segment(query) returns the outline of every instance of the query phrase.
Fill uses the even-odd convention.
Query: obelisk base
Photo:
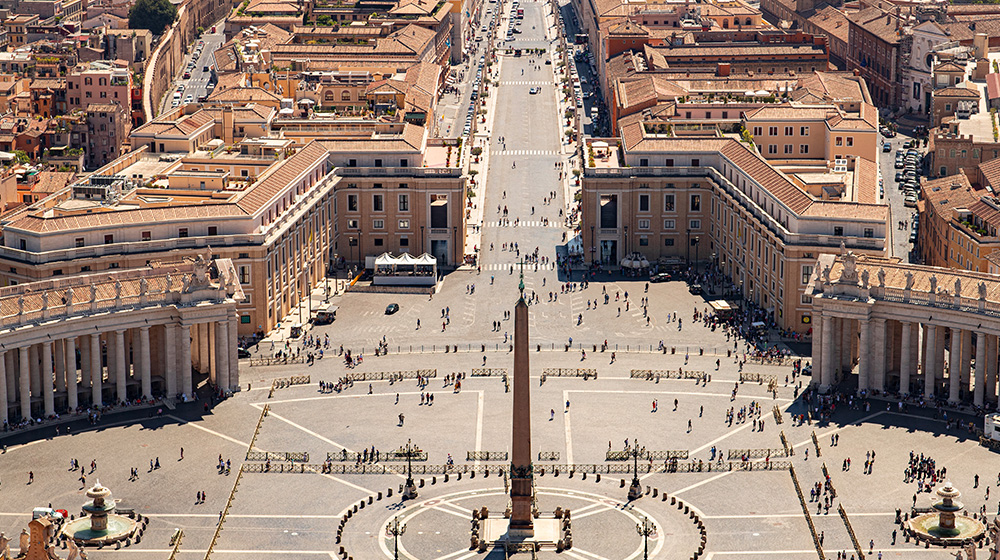
[[[533,525],[526,529],[521,526],[512,526],[509,519],[501,518],[489,518],[482,521],[483,531],[483,541],[491,545],[501,544],[533,543],[538,548],[556,548],[560,539],[560,519],[552,518],[539,518],[533,520]]]

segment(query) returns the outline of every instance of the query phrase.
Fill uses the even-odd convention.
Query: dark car
[[[700,284],[691,284],[689,287],[689,292],[692,294],[697,294],[701,293],[702,289],[702,285]]]
[[[666,282],[671,280],[671,274],[665,272],[652,275],[649,282],[655,283]]]
[[[396,313],[399,309],[399,305],[395,303],[392,303],[386,306],[385,313],[387,315],[391,315]]]
[[[249,358],[251,357],[251,353],[245,348],[240,347],[239,349],[238,347],[238,358],[240,359]]]

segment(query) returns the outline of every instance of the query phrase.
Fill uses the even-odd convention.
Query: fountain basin
[[[103,530],[94,530],[91,526],[91,519],[85,516],[63,525],[62,534],[68,538],[74,539],[80,545],[89,546],[106,545],[130,538],[136,530],[138,524],[133,520],[125,516],[110,513],[107,517],[107,528]]]
[[[979,540],[985,536],[986,528],[983,523],[971,517],[959,514],[955,515],[955,529],[946,528],[941,526],[938,513],[928,513],[911,518],[907,523],[907,530],[917,541],[924,541],[941,546],[952,546]]]

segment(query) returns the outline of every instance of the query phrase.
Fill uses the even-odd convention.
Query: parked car
[[[884,126],[881,128],[881,132],[883,136],[889,138],[893,137],[897,134],[889,128]]]
[[[671,275],[666,272],[661,272],[650,277],[650,283],[656,283],[667,282],[671,280]]]
[[[888,153],[892,151],[892,147],[891,143],[887,142],[886,141],[883,145],[883,152]]]
[[[915,194],[907,194],[904,200],[904,205],[908,207],[915,207],[917,202],[917,198]]]
[[[238,359],[244,359],[249,358],[251,357],[251,353],[246,349],[242,347],[238,348]]]
[[[386,315],[391,315],[396,313],[399,309],[399,305],[395,303],[391,303],[386,307],[385,312]]]

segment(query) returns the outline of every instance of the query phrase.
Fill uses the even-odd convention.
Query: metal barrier
[[[255,451],[251,450],[247,452],[246,461],[284,461],[305,463],[309,461],[309,452],[283,452]]]
[[[814,524],[798,480],[794,467],[790,466],[788,469],[792,478],[797,495],[812,536],[815,548],[818,554],[819,560],[826,560],[825,555]]]
[[[264,366],[281,365],[305,363],[307,358],[302,355],[292,357],[280,357],[282,358],[272,357],[250,358],[250,367],[259,366]]]
[[[650,370],[634,369],[630,371],[630,378],[647,380],[651,381],[658,380],[662,378],[667,379],[704,379],[707,375],[705,371],[687,370]]]
[[[297,474],[314,473],[356,475],[406,475],[407,465],[395,464],[363,464],[327,463],[323,464],[277,463],[268,465],[264,463],[244,463],[242,472],[255,473]],[[713,462],[692,460],[639,465],[639,472],[643,474],[654,473],[682,473],[738,471],[776,471],[789,469],[792,464],[788,461],[719,461]],[[550,464],[536,467],[536,476],[550,473],[629,474],[633,472],[633,465],[624,462],[596,464]],[[493,465],[454,464],[429,465],[412,465],[412,475],[475,474],[489,474],[504,477],[507,469]]]
[[[761,384],[766,382],[770,384],[777,382],[776,376],[767,374],[763,374],[756,372],[739,372],[739,382],[757,382]]]
[[[544,368],[542,375],[543,380],[547,377],[583,377],[585,381],[592,378],[596,380],[598,375],[596,369],[576,368]]]
[[[372,381],[397,380],[423,378],[435,378],[437,374],[437,369],[420,369],[418,370],[413,370],[389,372],[353,372],[346,375],[348,381]]]
[[[989,449],[996,452],[1000,452],[1000,440],[997,440],[983,436],[980,436],[979,441],[981,446],[987,447]]]
[[[774,405],[772,412],[777,425],[783,424],[783,420],[782,413],[778,405]]]
[[[775,457],[780,458],[788,456],[784,448],[757,448],[755,449],[729,449],[727,457],[730,460],[741,460],[745,456],[750,459]]]
[[[819,442],[816,434],[814,430],[811,433],[811,438],[814,444],[814,445],[816,452],[817,457],[823,456],[822,455],[822,454]]]
[[[382,462],[400,462],[407,461],[407,452],[403,449],[387,452],[376,452],[374,456],[370,453],[366,455],[361,452],[350,452],[345,449],[339,452],[327,452],[326,457],[328,462],[354,462],[363,461],[375,463]],[[428,452],[416,451],[410,453],[410,461],[425,462],[428,460]]]
[[[248,464],[261,464],[259,463],[244,463],[239,469],[232,489],[225,506],[221,513],[220,517],[211,541],[206,552],[205,560],[209,560],[219,537],[241,480],[244,469]],[[283,465],[287,463],[279,463]]]
[[[179,552],[180,547],[183,536],[183,529],[178,529],[172,536],[170,542],[172,549],[170,554],[167,560],[175,560]]]
[[[538,461],[558,461],[560,458],[560,452],[556,451],[543,452],[539,451],[538,454]]]
[[[471,451],[467,451],[467,461],[508,461],[508,452]]]
[[[259,418],[248,447],[248,452],[254,448],[256,439],[257,439],[264,418],[268,415],[269,411],[269,405],[265,404],[261,411]]]
[[[686,460],[689,455],[689,450],[664,450],[660,451],[652,450],[642,450],[639,455],[639,460],[660,460],[677,459]],[[606,454],[606,461],[626,461],[632,459],[631,451],[626,450],[624,451],[608,451]]]
[[[472,368],[470,374],[471,377],[479,377],[502,376],[507,376],[507,368]]]
[[[782,444],[785,451],[785,456],[794,456],[794,447],[790,446],[785,435],[782,430],[780,433],[780,439]]]

